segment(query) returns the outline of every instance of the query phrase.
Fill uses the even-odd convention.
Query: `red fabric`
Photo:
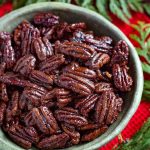
[[[123,138],[124,139],[128,139],[132,137],[140,128],[150,115],[150,103],[142,101],[137,111],[132,118],[126,127],[122,132],[121,134]],[[117,26],[129,37],[129,34],[134,33],[136,33],[135,30],[128,25],[124,23],[118,19],[114,16],[112,14],[113,23]],[[136,23],[138,21],[143,21],[148,23],[149,22],[150,24],[150,17],[142,13],[133,13],[133,17],[130,19],[130,23]],[[13,4],[9,3],[2,6],[0,6],[0,17],[9,12],[12,10],[12,5]],[[107,144],[98,150],[111,150],[114,146],[118,144],[118,139],[117,137],[115,138]],[[136,46],[137,46],[137,43],[136,43],[130,39],[132,43]],[[150,79],[150,77],[146,77]]]

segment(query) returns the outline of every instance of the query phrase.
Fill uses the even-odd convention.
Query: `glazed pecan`
[[[27,127],[32,126],[36,125],[35,124],[35,123],[32,116],[32,109],[31,111],[24,115],[21,115],[24,117],[22,118],[24,122]]]
[[[59,17],[53,14],[49,13],[39,13],[35,15],[34,18],[34,23],[37,25],[39,25],[47,27],[55,25],[59,23]]]
[[[91,130],[99,128],[99,125],[94,123],[89,123],[86,125],[78,127],[78,130],[82,131]]]
[[[4,116],[6,110],[6,106],[7,107],[5,103],[1,101],[0,104],[0,126],[3,124]]]
[[[132,79],[128,73],[128,69],[127,66],[121,66],[118,64],[114,64],[113,67],[113,72],[112,70],[113,74],[113,77],[114,83],[116,87],[117,88],[121,91],[130,91],[131,89],[132,83],[133,85],[133,81]]]
[[[19,93],[20,92],[16,91],[14,92],[13,93],[11,99],[12,100],[9,100],[7,109],[6,110],[6,121],[9,122],[15,117],[13,116],[16,116],[19,110],[18,108],[19,100]]]
[[[57,132],[58,128],[58,126],[56,120],[53,115],[51,111],[47,109],[49,108],[41,106],[38,108],[33,108],[32,111],[32,117],[34,121],[36,126],[42,133],[47,134],[55,134]]]
[[[105,132],[108,128],[105,124],[104,126],[103,126],[99,128],[89,132],[89,133],[84,134],[81,139],[81,141],[85,141],[83,142],[88,141],[92,141],[93,140]]]
[[[39,67],[40,71],[42,71],[46,73],[50,74],[57,69],[63,64],[64,64],[65,60],[64,55],[60,54],[58,54],[50,57],[46,60],[40,63]]]
[[[31,72],[29,76],[30,80],[35,83],[48,89],[51,89],[53,84],[54,77],[52,75],[48,75],[41,71],[35,70],[31,71]]]
[[[22,51],[22,56],[27,55],[31,53],[33,53],[33,42],[35,39],[40,37],[40,33],[38,29],[33,27],[34,26],[29,25],[31,26],[23,26],[22,30],[21,31],[20,36],[21,42],[20,47]]]
[[[101,52],[107,53],[109,54],[111,53],[112,45],[111,47],[112,41],[112,39],[111,38],[107,36],[103,36],[99,38],[96,39],[92,34],[87,34],[81,31],[77,31],[76,33],[75,31],[73,38],[75,41],[82,42],[86,43],[95,49],[96,51]]]
[[[76,42],[70,42],[66,41],[66,42],[61,43],[56,46],[56,51],[59,53],[63,53],[63,54],[71,56],[75,58],[79,58],[81,60],[85,61],[87,60],[94,54],[95,50],[89,46],[85,44]]]
[[[9,100],[7,91],[6,84],[2,83],[0,85],[0,97],[1,95],[0,99],[4,102],[7,102]]]
[[[119,114],[116,112],[120,112],[120,108],[122,104],[120,101],[122,99],[117,98],[115,94],[111,91],[105,91],[107,92],[103,92],[96,105],[95,116],[96,122],[98,122],[100,124],[104,123],[108,124],[108,125],[113,123],[116,119],[119,116],[115,116]],[[119,108],[118,106],[119,104]]]
[[[66,123],[62,123],[61,126],[63,130],[66,134],[68,134],[71,139],[71,143],[74,144],[78,144],[80,141],[80,133],[75,130],[75,127],[70,125]]]
[[[12,48],[11,38],[10,34],[6,32],[0,32],[0,54],[1,52],[0,57],[1,62],[5,62],[6,64],[6,68],[9,69],[14,66],[15,62],[15,53],[13,47]]]
[[[37,107],[41,105],[42,103],[42,97],[47,93],[47,89],[46,91],[45,89],[41,87],[35,88],[26,87],[23,92],[20,98],[19,103],[19,108],[22,109],[26,109],[30,110],[34,107]]]
[[[8,134],[13,141],[19,145],[26,149],[30,149],[33,143],[37,143],[39,140],[38,134],[37,134],[36,130],[32,127],[24,127],[20,125],[13,125],[9,128],[8,133]]]
[[[84,116],[87,117],[89,112],[95,107],[95,103],[96,103],[99,97],[97,94],[93,94],[91,95],[90,95],[83,99],[79,100],[78,101],[75,106],[75,108],[79,109],[80,113]]]
[[[116,45],[113,51],[113,53],[111,61],[111,65],[115,64],[126,65],[128,63],[129,55],[129,50],[128,46],[126,42],[122,40],[120,40]]]
[[[69,135],[65,133],[61,133],[63,134],[53,135],[49,137],[47,137],[43,139],[38,143],[37,147],[43,150],[55,149],[56,148],[61,148],[65,147],[66,143],[69,139]]]
[[[113,89],[113,87],[111,83],[103,82],[98,82],[100,83],[96,83],[95,86],[95,92],[97,93],[101,93],[105,91],[112,91]]]
[[[65,106],[69,103],[71,102],[72,98],[71,92],[63,88],[60,88],[56,89],[57,106],[60,108],[61,108]]]
[[[67,65],[69,66],[65,67],[63,71],[66,72],[71,73],[78,76],[84,77],[90,79],[95,79],[96,78],[96,74],[95,71],[92,70],[85,67],[83,67],[79,66],[79,64],[74,62],[72,63],[70,64],[72,65]]]
[[[74,92],[78,93],[82,95],[87,95],[91,94],[95,87],[93,82],[90,80],[86,78],[82,77],[69,73],[65,73],[61,75],[58,78],[57,85],[71,90]]]
[[[61,109],[63,110],[59,109],[61,110],[56,110],[55,113],[56,119],[61,122],[63,122],[76,126],[76,127],[81,126],[82,126],[88,123],[87,121],[88,120],[78,114],[70,111],[65,110]]]
[[[92,69],[99,69],[104,65],[108,63],[110,59],[110,56],[108,54],[102,53],[97,53],[93,55],[91,59],[86,62],[85,65]]]
[[[36,60],[34,56],[30,55],[26,55],[22,57],[17,61],[17,62],[13,69],[14,72],[18,72],[23,75],[26,76],[28,76],[33,69],[34,69]]]
[[[53,49],[51,44],[47,38],[46,37],[40,38],[42,37],[35,39],[33,42],[33,46],[37,56],[40,61],[42,61],[46,59],[52,55],[53,55]]]

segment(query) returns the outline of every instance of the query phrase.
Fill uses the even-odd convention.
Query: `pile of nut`
[[[129,52],[128,46],[125,41],[121,40],[115,44],[111,38],[107,36],[94,36],[93,32],[87,30],[86,24],[82,22],[70,24],[61,20],[59,17],[50,13],[38,13],[33,19],[32,24],[25,20],[15,28],[12,34],[5,32],[0,32],[0,125],[4,132],[16,143],[26,149],[29,149],[33,146],[44,150],[68,147],[85,142],[90,142],[105,132],[108,128],[117,118],[122,109],[123,100],[120,96],[130,90],[133,82],[128,72]]]

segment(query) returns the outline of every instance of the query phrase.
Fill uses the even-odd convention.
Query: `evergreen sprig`
[[[144,62],[142,62],[142,66],[144,73],[145,73],[149,75],[150,75],[150,23],[140,22],[140,21],[136,24],[130,25],[139,33],[137,34],[132,34],[131,33],[130,38],[133,40],[137,42],[139,46],[136,47],[136,49],[138,53],[139,56],[144,59]],[[143,98],[147,100],[150,100],[150,80],[145,80],[144,83],[144,85]]]
[[[131,140],[127,141],[126,141],[121,144],[116,148],[114,149],[117,150],[150,150],[150,118],[149,118],[139,131],[135,134]]]
[[[0,4],[1,4],[7,1],[12,1],[14,9],[19,8],[23,6],[28,5],[33,3],[44,2],[52,1],[68,3],[72,3],[88,9],[90,9],[99,13],[108,19],[111,20],[110,13],[112,13],[122,20],[123,21],[127,23],[129,23],[129,19],[130,19],[132,15],[131,16],[131,11],[142,12],[146,11],[145,12],[150,15],[150,2],[149,2],[142,0],[0,0]]]

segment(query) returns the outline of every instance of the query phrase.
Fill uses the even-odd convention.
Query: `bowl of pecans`
[[[0,104],[0,149],[6,150],[39,149],[45,150],[54,149],[81,150],[85,149],[90,150],[96,149],[107,143],[121,132],[125,127],[135,112],[140,102],[143,88],[143,75],[140,61],[135,49],[125,35],[116,27],[104,18],[96,13],[73,5],[52,2],[35,4],[13,11],[0,19],[0,91],[1,95]]]

